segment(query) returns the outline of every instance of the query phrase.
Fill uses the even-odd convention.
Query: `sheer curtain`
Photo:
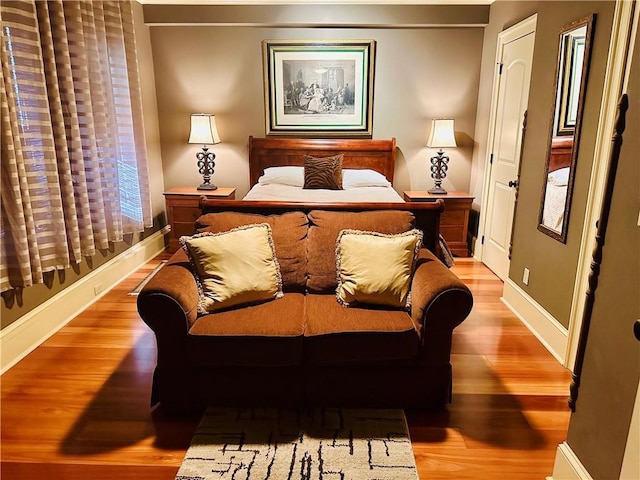
[[[133,25],[131,1],[84,1],[54,0],[2,1],[0,7],[2,25],[1,122],[1,172],[0,279],[1,291],[43,282],[43,272],[66,268],[114,242],[121,241],[124,234],[138,232],[152,224],[147,161],[142,120],[142,110]]]

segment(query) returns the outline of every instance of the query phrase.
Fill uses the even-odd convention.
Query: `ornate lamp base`
[[[430,194],[439,194],[446,195],[448,192],[440,186],[438,185],[435,186],[427,192]]]
[[[443,151],[439,150],[436,156],[432,157],[430,170],[431,172],[431,176],[434,180],[435,185],[432,189],[428,190],[428,193],[433,194],[439,194],[443,195],[448,193],[441,185],[442,181],[446,176],[448,168],[449,157],[445,156]]]
[[[217,186],[210,183],[210,179],[214,172],[215,162],[215,155],[213,152],[209,152],[207,146],[202,146],[202,152],[197,153],[196,157],[198,161],[199,172],[203,177],[203,183],[197,187],[197,190],[204,190],[209,191],[216,190]]]

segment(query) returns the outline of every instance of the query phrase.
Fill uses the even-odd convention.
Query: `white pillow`
[[[269,167],[265,169],[263,175],[258,179],[258,183],[267,185],[268,184],[277,184],[304,187],[304,168],[301,166],[281,166],[279,167]]]
[[[387,180],[385,176],[378,172],[368,169],[343,169],[343,188],[366,187],[390,187],[391,183]]]
[[[300,166],[277,166],[265,168],[263,175],[259,177],[258,183],[266,185],[269,184],[277,184],[301,187],[304,187],[304,167]],[[343,188],[366,187],[390,187],[391,183],[380,173],[370,169],[343,169]]]

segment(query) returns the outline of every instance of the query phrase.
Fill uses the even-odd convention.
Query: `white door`
[[[503,280],[508,276],[510,257],[510,247],[521,147],[523,118],[527,107],[535,34],[535,24],[536,20],[535,16],[501,33],[498,38],[498,50],[496,74],[494,78],[494,99],[488,146],[490,165],[487,200],[484,206],[486,210],[483,235],[482,261]]]

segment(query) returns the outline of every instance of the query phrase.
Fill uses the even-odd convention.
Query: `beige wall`
[[[569,318],[588,189],[602,91],[614,5],[614,1],[590,2],[524,2],[499,0],[491,5],[490,20],[485,32],[476,126],[476,143],[470,180],[470,190],[476,197],[474,209],[480,208],[486,163],[488,127],[497,38],[501,31],[536,13],[538,17],[528,109],[528,120],[521,164],[521,174],[518,203],[514,227],[513,247],[509,277],[564,326],[568,328]],[[592,13],[597,14],[581,141],[576,172],[576,180],[570,219],[567,243],[563,244],[543,234],[537,230],[553,98],[554,75],[557,58],[558,32],[562,26]],[[529,286],[524,285],[521,280],[525,266],[531,271]]]
[[[108,251],[100,251],[95,256],[85,258],[82,263],[72,268],[55,272],[50,272],[45,275],[46,283],[35,285],[26,289],[4,292],[0,313],[0,329],[13,323],[47,300],[70,286],[75,282],[102,265],[128,250],[132,246],[166,224],[164,209],[162,164],[158,136],[158,127],[153,69],[148,27],[144,25],[142,17],[142,6],[134,2],[134,18],[142,96],[151,186],[152,205],[154,218],[154,227],[146,230],[143,234],[126,236],[125,241],[113,244]]]
[[[165,26],[152,26],[151,31],[158,101],[165,187],[196,185],[202,181],[194,161],[198,146],[187,144],[190,113],[203,112],[215,114],[222,143],[211,148],[216,155],[216,170],[212,181],[219,185],[236,187],[239,199],[249,190],[248,175],[247,141],[249,136],[264,137],[265,121],[261,41],[267,39],[374,39],[377,43],[374,104],[373,138],[397,138],[398,152],[394,186],[399,193],[407,189],[427,189],[433,185],[427,166],[434,151],[425,147],[431,117],[452,117],[456,119],[456,135],[460,148],[446,150],[451,159],[449,173],[443,184],[448,190],[469,190],[483,32],[481,28],[331,28],[296,28],[287,26],[270,27],[284,10],[280,7],[264,7],[263,26]],[[357,10],[348,10],[353,17],[334,15],[333,22],[358,22]],[[158,10],[145,8],[145,20],[161,21],[157,16],[146,15]],[[303,6],[295,10],[302,18],[313,19],[312,12],[305,16]],[[242,16],[235,15],[232,20],[242,24]],[[326,15],[331,18],[333,10],[326,10]]]
[[[229,2],[225,5],[188,5],[188,1],[174,0],[174,5],[148,4],[144,6],[145,22],[154,25],[239,25],[322,28],[327,27],[344,27],[419,28],[433,26],[445,26],[480,25],[487,23],[489,12],[489,5],[383,5],[381,1],[366,5],[348,4],[331,4],[319,2],[315,4],[293,5],[285,2],[263,1],[264,5],[233,5]]]
[[[144,22],[142,5],[134,1],[134,19],[136,39],[136,48],[138,55],[138,65],[141,85],[145,135],[149,168],[149,176],[154,226],[152,231],[156,231],[167,224],[164,197],[164,181],[162,157],[161,153],[155,78],[150,33],[150,29]]]
[[[485,29],[482,64],[475,131],[476,144],[470,178],[470,190],[476,197],[474,209],[480,208],[486,166],[488,127],[497,38],[501,31],[536,13],[538,17],[528,109],[528,121],[521,164],[521,176],[514,230],[513,247],[509,277],[564,326],[568,326],[588,188],[607,57],[614,5],[614,1],[586,2],[526,2],[498,0],[491,5],[489,25]],[[576,180],[566,245],[556,241],[537,230],[553,98],[554,75],[557,58],[558,32],[562,26],[592,13],[597,14],[581,141],[576,172]],[[525,266],[531,273],[528,287],[521,282]],[[471,225],[471,232],[477,233],[476,225]]]
[[[516,221],[510,277],[536,301],[567,326],[575,279],[578,253],[585,213],[586,197],[597,130],[614,6],[615,2],[524,2],[499,0],[491,5],[490,22],[485,32],[476,132],[477,141],[470,190],[478,195],[482,189],[488,120],[497,35],[501,31],[534,13],[538,14],[527,131],[523,153],[520,192]],[[611,214],[585,358],[576,412],[571,417],[567,442],[593,478],[619,478],[640,372],[640,343],[633,338],[633,322],[640,317],[640,230],[638,226],[640,175],[637,153],[640,149],[639,140],[640,46],[636,37],[630,89],[630,107],[611,209]],[[566,246],[537,231],[537,226],[552,102],[558,31],[563,25],[592,13],[597,13],[595,33],[573,203]],[[525,286],[520,282],[524,265],[531,269],[530,286]]]
[[[513,246],[509,277],[566,328],[568,327],[592,165],[613,16],[615,3],[609,1],[569,2],[539,2],[537,25],[528,109],[527,126],[521,163],[521,175],[518,201],[514,224]],[[542,192],[545,179],[545,165],[554,97],[554,81],[557,58],[558,32],[564,25],[593,13],[597,15],[594,32],[579,149],[575,173],[575,181],[566,244],[559,242],[537,230]],[[526,266],[530,271],[529,286],[522,283],[523,271]]]
[[[497,41],[499,33],[536,13],[538,9],[538,1],[498,1],[491,4],[489,24],[484,30],[481,71],[480,75],[476,122],[475,127],[475,145],[470,176],[470,191],[475,197],[472,208],[478,213],[482,202],[484,177],[488,155],[487,151],[489,123],[494,74],[496,66],[496,53]],[[470,229],[475,237],[477,234],[477,225],[472,225]]]
[[[576,411],[571,417],[567,442],[594,479],[619,479],[640,373],[640,343],[633,336],[633,324],[640,316],[640,227],[638,221],[640,206],[640,164],[637,159],[640,148],[640,38],[637,31],[628,94],[630,104],[617,173],[602,258],[602,266],[597,286]],[[635,452],[636,462],[640,452]]]

